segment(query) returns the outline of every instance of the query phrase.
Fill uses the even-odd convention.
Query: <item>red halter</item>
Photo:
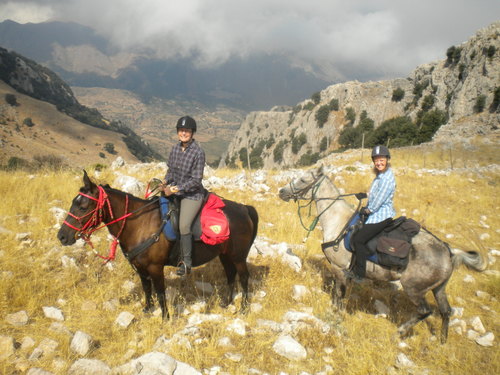
[[[80,195],[97,202],[95,209],[88,213],[80,217],[68,212],[68,215],[72,217],[80,224],[80,228],[72,225],[65,220],[63,224],[77,231],[76,232],[75,237],[83,238],[92,248],[96,254],[98,256],[107,262],[115,259],[116,249],[118,243],[118,239],[122,232],[127,218],[133,214],[131,213],[127,213],[128,209],[129,198],[126,194],[125,213],[122,217],[115,219],[111,205],[107,194],[102,186],[98,186],[99,193],[98,198],[80,192],[79,195]],[[113,236],[113,240],[107,257],[102,256],[96,252],[90,239],[92,233],[104,227],[115,223],[122,220],[122,224],[117,236]],[[100,226],[104,218],[104,209],[106,205],[107,207],[111,221]],[[89,219],[84,225],[82,220],[90,215]]]

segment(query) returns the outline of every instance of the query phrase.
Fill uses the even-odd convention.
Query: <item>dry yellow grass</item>
[[[264,200],[255,200],[254,192],[222,189],[216,192],[227,198],[256,206],[260,216],[259,234],[275,242],[286,242],[294,246],[294,252],[302,258],[304,271],[297,273],[277,260],[259,256],[250,266],[252,292],[265,291],[266,297],[253,296],[252,302],[262,303],[262,311],[244,315],[219,307],[217,295],[204,298],[206,304],[202,311],[221,315],[229,319],[241,318],[248,324],[248,334],[242,337],[225,331],[225,323],[205,323],[201,325],[201,342],[191,341],[191,350],[177,344],[168,353],[200,370],[221,365],[221,371],[231,374],[246,374],[251,368],[272,374],[283,372],[292,374],[321,372],[330,366],[335,374],[386,374],[399,352],[405,353],[416,365],[412,373],[427,370],[431,374],[451,374],[500,373],[498,354],[499,320],[499,302],[493,298],[478,297],[475,292],[480,289],[493,297],[499,293],[499,279],[460,268],[452,277],[447,289],[451,306],[465,307],[463,320],[479,316],[488,330],[494,333],[496,340],[493,347],[485,348],[450,330],[448,344],[442,345],[434,340],[426,324],[418,324],[410,338],[406,339],[407,348],[398,348],[397,327],[408,315],[412,308],[405,296],[381,284],[371,288],[354,288],[346,310],[342,312],[333,308],[328,291],[331,280],[328,264],[320,250],[321,233],[319,228],[312,232],[304,244],[305,233],[298,220],[296,204],[280,201],[276,192],[280,186],[271,177],[279,172],[269,171],[267,182],[272,191],[259,196]],[[0,176],[0,195],[4,199],[0,211],[0,225],[13,233],[0,233],[0,333],[21,342],[25,337],[32,337],[38,345],[46,336],[60,342],[55,355],[41,358],[28,366],[26,359],[34,348],[25,353],[15,352],[20,362],[12,363],[12,358],[0,362],[0,374],[10,374],[21,368],[38,367],[63,375],[78,356],[70,351],[70,336],[49,330],[51,323],[43,314],[42,306],[59,306],[65,314],[65,326],[72,332],[79,330],[87,333],[101,344],[89,356],[115,366],[150,351],[160,335],[170,338],[186,324],[188,316],[174,313],[176,304],[191,309],[202,296],[194,287],[194,280],[207,281],[225,292],[225,279],[222,268],[217,260],[197,269],[188,281],[175,278],[173,268],[165,268],[172,320],[162,323],[159,317],[147,317],[142,314],[143,296],[138,277],[120,253],[110,271],[91,251],[60,246],[56,238],[57,229],[49,207],[58,206],[67,209],[81,184],[81,173],[41,171],[31,178],[26,172],[1,172]],[[392,151],[398,186],[395,204],[397,209],[418,220],[442,239],[449,234],[455,236],[447,240],[452,247],[480,251],[485,257],[489,249],[499,249],[498,186],[500,182],[498,172],[465,172],[456,170],[477,163],[483,166],[500,162],[496,149],[477,145],[463,160],[457,157],[455,168],[449,175],[418,174],[415,169],[424,168],[449,168],[448,149],[415,148]],[[257,319],[267,319],[281,322],[286,311],[306,309],[331,326],[330,334],[324,334],[317,328],[304,329],[295,337],[308,351],[307,360],[290,362],[271,350],[277,335],[256,331]],[[352,170],[359,158],[359,153],[353,152],[342,159],[331,160],[334,165],[344,167],[340,173],[345,183],[341,187],[347,192],[367,191],[372,178],[371,174]],[[10,326],[5,320],[5,315],[26,310],[31,322],[23,327]],[[126,330],[118,329],[114,323],[119,311],[130,311],[138,320]],[[299,303],[290,298],[295,284],[306,285],[311,291],[311,296]],[[377,298],[391,307],[392,314],[386,319],[375,317],[373,303]],[[61,264],[61,255],[77,257],[78,269],[64,268]],[[159,167],[136,177],[144,181],[162,176],[164,171]],[[34,243],[23,245],[15,240],[15,233],[30,232]],[[113,184],[113,171],[104,170],[96,180]],[[109,243],[103,231],[97,246],[101,253],[106,253]],[[218,345],[218,339],[229,336],[234,347],[226,350]],[[227,352],[244,354],[241,362],[232,362],[223,356]],[[105,310],[104,304],[115,299],[119,305],[116,311]],[[221,170],[215,173],[219,176],[234,176],[242,171]],[[430,318],[432,325],[439,329],[441,319],[436,314]],[[130,293],[122,287],[128,280],[137,286]],[[462,280],[469,273],[476,279],[476,283],[466,283]],[[429,294],[428,301],[435,307],[433,297]],[[363,163],[369,162],[366,150]],[[62,367],[57,367],[57,360],[62,360]],[[490,238],[480,239],[485,232]],[[498,261],[491,269],[498,270]]]

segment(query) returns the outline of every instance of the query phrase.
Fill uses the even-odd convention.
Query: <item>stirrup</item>
[[[191,268],[186,266],[184,262],[181,262],[177,269],[176,274],[179,276],[183,276],[191,273]]]

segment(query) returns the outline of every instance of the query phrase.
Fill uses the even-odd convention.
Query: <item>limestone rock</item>
[[[285,335],[278,338],[273,345],[273,350],[278,354],[290,360],[302,360],[307,358],[307,353],[305,349],[302,345],[289,335]]]
[[[8,314],[5,319],[8,323],[14,326],[23,326],[27,324],[29,320],[29,317],[26,311],[22,310],[20,311],[12,314]]]
[[[93,359],[79,359],[73,363],[70,367],[68,371],[68,375],[86,375],[90,374],[95,375],[111,375],[112,371],[108,365],[102,361]]]

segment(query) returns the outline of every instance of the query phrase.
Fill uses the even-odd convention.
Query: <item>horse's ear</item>
[[[85,189],[89,191],[92,191],[93,187],[95,187],[95,185],[90,179],[86,171],[87,170],[83,170],[84,174],[83,177],[83,181]]]
[[[324,175],[324,165],[322,164],[318,167],[317,171],[317,175],[320,176]]]

